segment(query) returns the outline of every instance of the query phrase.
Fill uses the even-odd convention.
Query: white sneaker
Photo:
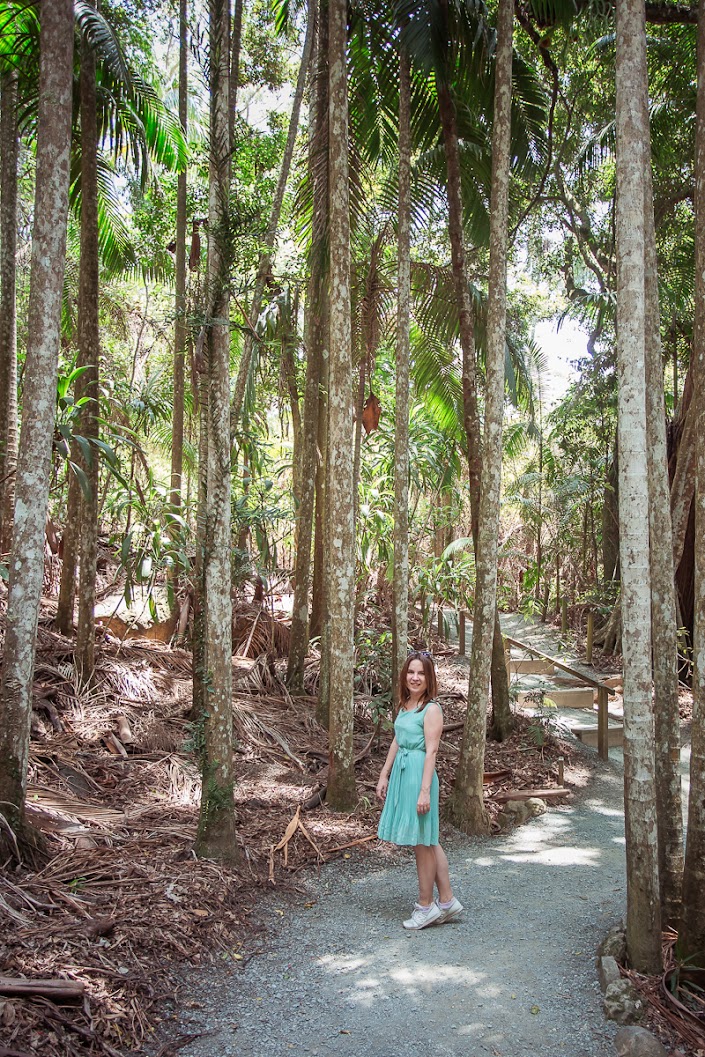
[[[443,912],[434,901],[429,908],[424,908],[416,903],[411,918],[403,922],[403,927],[412,930],[419,930],[435,923],[440,920]]]
[[[440,916],[436,920],[438,924],[442,924],[454,919],[464,910],[463,906],[457,898],[453,897],[452,901],[449,907],[445,908],[441,907],[436,900],[436,905],[439,911]]]

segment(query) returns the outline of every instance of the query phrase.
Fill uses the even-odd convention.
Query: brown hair
[[[404,708],[411,695],[407,685],[407,674],[411,661],[417,660],[421,662],[426,680],[426,686],[422,700],[417,711],[421,710],[431,701],[435,699],[437,691],[437,684],[434,664],[431,655],[424,651],[412,651],[408,656],[400,672],[398,692],[398,705],[400,709]]]

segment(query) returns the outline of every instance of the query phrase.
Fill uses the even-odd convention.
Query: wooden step
[[[552,677],[552,681],[558,686],[568,688],[579,688],[584,687],[584,683],[579,676],[573,676],[557,671]]]
[[[577,687],[568,689],[549,689],[546,694],[556,707],[565,708],[590,709],[593,707],[595,699],[595,691],[590,687]]]
[[[594,692],[591,687],[570,688],[572,689],[547,687],[542,687],[545,698],[549,699],[558,708],[572,708],[589,710],[597,707],[594,703]],[[535,690],[521,690],[517,696],[517,705],[526,708],[535,708],[539,706],[539,689]]]
[[[553,666],[551,662],[539,659],[510,659],[509,666],[510,674],[516,675],[525,674],[548,674],[553,672]]]
[[[598,726],[588,726],[584,727],[573,727],[571,732],[585,744],[593,747],[597,747],[598,739]],[[608,727],[608,747],[621,747],[623,744],[623,737],[624,731],[623,726]]]

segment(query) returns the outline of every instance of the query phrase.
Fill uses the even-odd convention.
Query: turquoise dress
[[[435,770],[432,779],[430,798],[430,812],[418,815],[416,808],[421,786],[425,755],[425,742],[423,724],[427,709],[433,702],[428,702],[422,711],[400,711],[394,725],[398,749],[389,779],[387,793],[378,828],[378,838],[399,845],[437,845],[439,841],[439,784]]]

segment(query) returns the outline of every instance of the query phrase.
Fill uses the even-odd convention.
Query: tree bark
[[[409,451],[410,331],[410,238],[411,216],[410,180],[411,162],[411,109],[410,58],[405,47],[400,44],[399,63],[399,187],[397,229],[398,262],[397,297],[397,340],[396,349],[394,475],[394,559],[392,625],[392,688],[393,700],[398,686],[400,673],[407,656],[409,592]]]
[[[640,0],[618,0],[616,7],[617,50],[616,59],[617,192],[616,211],[617,278],[617,313],[620,560],[622,583],[622,639],[624,662],[624,720],[625,820],[627,867],[627,943],[631,966],[641,973],[657,973],[661,967],[661,943],[652,696],[651,646],[651,588],[649,558],[649,501],[647,460],[645,370],[644,203],[648,132],[644,119],[645,107],[636,102],[645,88],[640,72],[646,65],[644,7]]]
[[[335,811],[353,808],[356,799],[353,748],[353,698],[355,563],[352,492],[353,478],[352,445],[352,369],[348,144],[347,41],[347,0],[329,0],[329,132],[330,320],[329,441],[327,489],[329,616],[329,769],[327,802]]]
[[[36,161],[36,180],[23,415],[17,476],[15,522],[10,562],[4,663],[0,692],[0,809],[16,833],[25,833],[24,804],[28,761],[36,633],[44,564],[44,537],[51,469],[51,446],[54,429],[69,187],[73,57],[73,6],[70,0],[43,0],[41,7],[39,103]]]
[[[198,410],[198,462],[197,485],[197,507],[193,585],[193,602],[192,667],[193,671],[192,692],[192,705],[189,719],[195,723],[201,723],[206,710],[206,692],[207,680],[205,642],[205,566],[208,454],[208,378],[205,363],[197,373],[198,392],[194,394]]]
[[[208,270],[209,302],[213,307],[208,329],[208,436],[206,530],[204,562],[206,699],[203,720],[202,796],[196,848],[197,855],[232,863],[239,859],[235,827],[234,782],[232,737],[231,477],[230,435],[229,204],[231,167],[229,66],[230,58],[230,0],[209,0],[211,100]]]
[[[16,278],[17,212],[19,146],[17,123],[17,109],[18,91],[16,70],[4,74],[0,86],[0,554],[8,553],[11,545],[17,463],[18,416],[17,409],[17,333]]]
[[[662,924],[677,928],[680,914],[683,865],[683,825],[680,768],[680,731],[677,630],[671,513],[666,438],[666,416],[664,396],[658,279],[650,143],[646,143],[644,211],[645,231],[645,346],[647,455],[648,463],[652,640],[654,693],[655,755],[658,837],[658,860]],[[644,85],[638,99],[645,109],[643,120],[648,131],[648,76],[645,62],[641,73]]]
[[[84,41],[81,47],[80,99],[81,113],[81,226],[78,322],[78,344],[81,361],[87,366],[83,377],[83,393],[88,399],[81,412],[80,430],[86,440],[91,441],[99,437],[99,373],[100,345],[98,300],[99,294],[98,227],[96,61],[94,50]],[[99,463],[97,446],[91,446],[90,460],[80,459],[90,487],[90,493],[81,495],[79,525],[79,573],[77,639],[75,661],[81,681],[88,683],[93,676],[95,648],[95,602],[98,526]]]
[[[449,814],[456,825],[470,833],[486,832],[489,827],[483,801],[484,747],[492,652],[496,618],[497,563],[501,485],[503,404],[504,400],[504,365],[506,334],[506,290],[508,223],[508,195],[510,163],[513,13],[513,0],[499,0],[498,16],[492,149],[492,173],[490,239],[490,264],[488,306],[484,443],[476,563],[476,581],[468,704],[460,756],[453,791],[449,804]]]
[[[695,314],[691,368],[693,372],[693,392],[690,412],[693,417],[695,434],[701,441],[696,445],[695,480],[695,560],[693,707],[687,837],[683,882],[683,915],[679,938],[680,956],[693,958],[700,966],[705,965],[705,902],[702,895],[705,885],[705,446],[702,441],[705,424],[705,258],[705,12],[700,5],[698,22],[695,170]]]

